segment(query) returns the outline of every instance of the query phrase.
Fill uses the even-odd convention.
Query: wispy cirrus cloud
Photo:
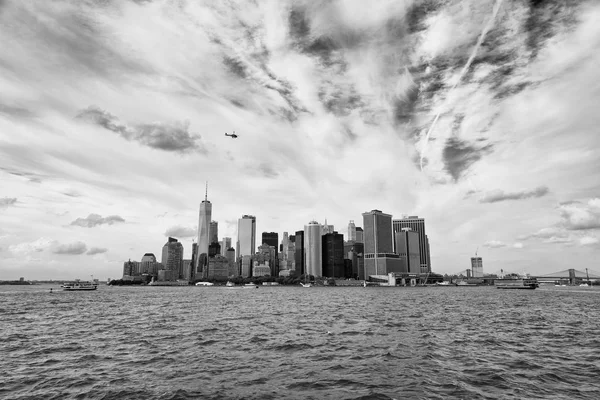
[[[195,152],[206,154],[206,150],[201,142],[200,135],[189,132],[189,122],[173,123],[161,123],[157,122],[137,124],[130,126],[120,122],[118,118],[110,113],[95,106],[91,106],[86,109],[82,110],[77,114],[76,118],[97,125],[115,133],[127,140],[131,141],[135,141],[145,146],[156,149],[165,151],[182,153]]]
[[[121,223],[126,221],[120,216],[114,215],[103,217],[98,214],[90,214],[85,218],[77,218],[76,220],[72,221],[70,225],[77,226],[86,227],[90,228],[105,224],[110,225],[117,223]]]
[[[484,195],[479,201],[481,203],[492,203],[504,201],[515,200],[519,200],[542,197],[549,193],[548,187],[544,186],[539,187],[528,191],[527,190],[518,192],[505,192],[499,189],[487,192]]]
[[[485,242],[483,246],[487,248],[504,248],[509,247],[517,249],[521,249],[525,246],[520,242],[516,242],[512,244],[510,244],[500,241],[494,240],[489,241]]]

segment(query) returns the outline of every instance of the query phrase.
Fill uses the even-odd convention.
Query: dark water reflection
[[[0,287],[0,398],[23,399],[53,398],[264,399],[296,398],[307,399],[491,398],[600,399],[600,322],[599,318],[600,288],[557,290],[551,287],[530,291],[503,291],[485,287],[379,288],[334,288],[266,287],[238,290],[214,287],[101,287],[97,292],[49,292],[50,285],[25,287]]]

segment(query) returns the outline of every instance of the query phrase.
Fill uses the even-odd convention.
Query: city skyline
[[[600,4],[592,0],[532,3],[516,0],[433,1],[430,8],[417,1],[378,2],[366,8],[362,1],[245,3],[144,1],[102,2],[28,2],[0,1],[0,88],[0,279],[118,277],[124,262],[150,252],[159,255],[168,237],[177,238],[184,247],[184,258],[191,258],[191,242],[198,239],[199,204],[205,197],[205,182],[210,183],[212,214],[205,222],[218,221],[219,240],[229,236],[236,248],[238,219],[244,215],[256,216],[256,232],[298,232],[312,220],[331,225],[347,239],[348,221],[362,221],[362,213],[378,208],[396,219],[415,214],[426,220],[433,273],[453,273],[467,269],[476,251],[485,261],[484,273],[504,271],[538,274],[563,270],[573,264],[594,269],[600,250],[600,146],[598,105],[600,101],[600,25]],[[552,9],[570,18],[554,18]],[[235,130],[237,138],[223,136]]]

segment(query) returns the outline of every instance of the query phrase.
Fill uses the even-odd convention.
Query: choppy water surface
[[[50,285],[22,287],[0,286],[0,398],[23,399],[55,398],[260,399],[298,398],[309,399],[491,398],[600,399],[600,288],[574,290],[539,289],[532,291],[499,290],[485,287],[375,288],[334,288],[266,287],[238,290],[215,287],[100,287],[96,292],[49,292]]]

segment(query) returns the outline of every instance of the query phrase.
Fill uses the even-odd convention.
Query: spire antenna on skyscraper
[[[205,189],[205,201],[207,201],[207,189],[208,183],[206,180]]]

